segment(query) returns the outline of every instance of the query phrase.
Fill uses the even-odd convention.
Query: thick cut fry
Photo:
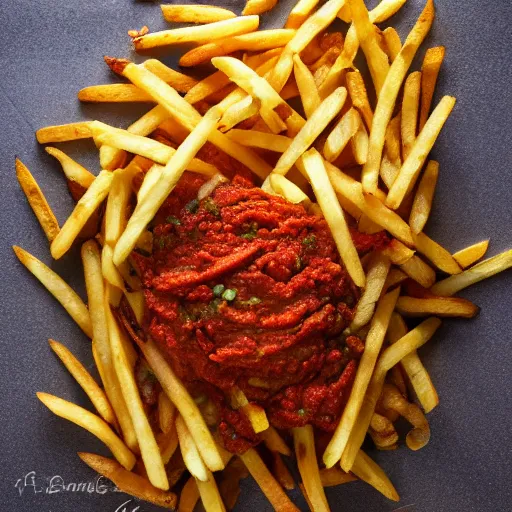
[[[224,505],[214,477],[210,470],[206,472],[208,476],[207,481],[203,482],[196,479],[196,483],[200,494],[201,500],[206,512],[226,512],[225,504]]]
[[[178,507],[177,512],[194,512],[195,507],[200,497],[199,490],[195,479],[191,476],[187,481],[183,487],[180,494]]]
[[[119,437],[115,434],[107,423],[102,419],[96,415],[79,406],[55,396],[38,391],[37,396],[42,403],[56,415],[68,420],[85,429],[95,436],[108,446],[114,456],[122,466],[131,471],[136,461],[136,458]]]
[[[409,223],[414,234],[420,233],[423,229],[427,221],[430,214],[439,172],[439,166],[438,162],[431,160],[428,163],[421,179],[413,202],[409,219]]]
[[[319,0],[299,0],[293,8],[290,13],[287,19],[285,26],[286,28],[295,29],[299,28],[309,16],[315,8],[319,2]]]
[[[381,467],[376,464],[368,455],[361,450],[359,450],[353,466],[352,467],[352,471],[356,476],[376,489],[389,499],[393,501],[399,501],[399,495],[391,482]]]
[[[435,315],[443,317],[456,317],[473,318],[479,311],[479,307],[466,299],[453,297],[420,298],[410,297],[400,297],[397,302],[397,311],[406,316],[422,316]]]
[[[361,118],[357,110],[350,108],[341,118],[337,124],[333,129],[327,138],[323,149],[324,157],[330,162],[332,162],[338,158],[349,142],[357,132],[361,124]]]
[[[400,265],[400,269],[406,273],[406,274],[425,288],[430,288],[435,283],[436,277],[435,271],[419,257],[414,255],[405,262]]]
[[[134,46],[137,51],[149,49],[157,47],[189,43],[203,44],[214,40],[247,33],[257,30],[259,23],[259,16],[243,16],[194,27],[186,27],[139,35],[133,38],[133,42]]]
[[[165,393],[166,392],[160,391],[158,398],[158,414],[159,426],[163,433],[166,434],[170,432],[174,424],[176,413],[176,409],[174,405]]]
[[[293,428],[292,430],[298,467],[313,512],[329,511],[330,510],[321,481],[316,454],[313,428],[310,424],[303,427]]]
[[[403,81],[416,52],[428,33],[433,22],[435,12],[433,0],[427,0],[426,6],[406,40],[404,45],[390,68],[380,94],[375,111],[370,137],[368,159],[363,169],[362,180],[363,187],[366,192],[374,193],[377,187],[381,159],[387,125],[391,118],[395,103]]]
[[[86,369],[64,345],[50,338],[49,343],[51,348],[59,358],[87,395],[98,412],[104,420],[112,425],[116,424],[115,414],[104,392]]]
[[[399,207],[409,189],[413,187],[420,171],[443,126],[452,110],[455,105],[455,98],[448,96],[444,96],[429,118],[427,122],[418,136],[411,150],[389,192],[386,201],[386,205],[394,209]]]
[[[445,47],[441,46],[430,48],[426,51],[421,70],[422,74],[421,89],[421,103],[419,121],[419,130],[422,130],[429,116],[432,101],[437,80],[441,65],[443,61],[445,53]]]
[[[45,148],[46,152],[57,159],[60,163],[63,171],[67,179],[77,184],[86,189],[91,185],[95,178],[95,176],[86,169],[60,150],[49,146]]]
[[[382,34],[386,43],[389,58],[391,63],[395,60],[399,53],[402,47],[400,37],[396,30],[392,27],[389,27],[383,30]]]
[[[198,480],[205,482],[208,480],[208,471],[201,457],[193,439],[182,417],[179,414],[176,420],[176,428],[178,435],[179,443],[184,462],[190,473]]]
[[[90,122],[79,122],[62,125],[50,126],[42,128],[36,131],[36,135],[37,141],[41,144],[61,142],[76,140],[91,137],[89,126]]]
[[[320,477],[323,487],[330,487],[335,486],[357,480],[357,478],[351,474],[345,472],[338,467],[334,466],[331,468],[324,468],[320,470]]]
[[[51,253],[54,259],[58,259],[64,255],[69,249],[89,218],[105,198],[109,192],[113,177],[113,173],[106,171],[102,171],[90,186],[80,200],[79,200],[70,216],[66,221],[58,234],[51,244]]]
[[[240,50],[256,52],[259,51],[271,50],[283,47],[292,39],[295,34],[295,30],[287,29],[273,29],[271,30],[264,30],[247,34],[222,39],[200,46],[189,51],[182,56],[179,61],[180,66],[187,67],[195,66],[210,61],[212,57],[227,55]]]
[[[121,264],[128,256],[142,232],[151,220],[174,187],[194,156],[204,144],[209,136],[216,128],[217,123],[220,118],[220,112],[213,107],[192,131],[164,168],[158,181],[143,202],[138,204],[116,246],[114,253],[114,264]]]
[[[351,332],[357,332],[372,319],[375,308],[375,306],[380,296],[390,268],[390,262],[389,258],[380,252],[376,252],[371,256],[366,277],[366,287],[357,304],[354,317],[349,327]]]
[[[401,117],[401,131],[402,151],[404,160],[406,160],[410,152],[416,138],[416,133],[418,122],[418,116],[420,99],[421,77],[421,72],[412,72],[407,78],[405,82],[402,102]]]
[[[90,453],[80,452],[78,454],[82,461],[97,472],[112,481],[119,490],[142,500],[149,502],[166,509],[175,510],[177,499],[175,494],[158,489],[151,485],[147,479],[132,472],[126,470],[117,463],[114,460]]]
[[[283,455],[290,456],[291,454],[291,450],[275,428],[271,426],[267,429],[259,433],[260,438],[262,438],[268,448],[272,451],[277,452]]]
[[[303,155],[301,160],[318,202],[324,216],[328,224],[336,244],[342,260],[349,274],[357,286],[362,287],[365,285],[365,275],[357,252],[354,245],[342,210],[326,172],[322,157],[314,148]]]
[[[294,139],[290,146],[281,156],[274,169],[274,173],[285,175],[306,150],[312,145],[315,140],[340,111],[344,104],[347,96],[346,88],[340,87],[324,100],[309,119]]]
[[[453,254],[453,257],[458,264],[464,269],[472,265],[484,256],[488,248],[489,240],[485,240],[465,248]]]
[[[456,261],[447,250],[423,233],[418,234],[413,236],[414,241],[417,251],[424,255],[439,269],[449,274],[459,274],[462,270]]]
[[[23,249],[17,246],[13,246],[13,250],[20,261],[45,287],[61,304],[89,338],[92,338],[93,331],[90,316],[87,307],[80,298],[66,282],[59,276],[39,260]]]
[[[373,112],[370,106],[366,88],[362,76],[358,70],[354,72],[350,72],[346,74],[346,79],[347,89],[354,107],[358,109],[362,116],[366,124],[367,129],[371,130],[373,118]]]
[[[298,54],[293,56],[294,64],[294,74],[300,94],[302,103],[306,117],[309,119],[321,102],[313,75],[307,66],[303,63]]]
[[[201,5],[161,4],[161,8],[164,19],[169,22],[207,24],[237,17],[235,13],[227,9],[221,7],[206,5]]]
[[[276,511],[285,512],[297,512],[298,510],[294,504],[290,500],[286,494],[265,465],[255,448],[251,448],[239,456],[246,466],[252,476],[256,481],[265,495]]]
[[[276,5],[278,0],[247,0],[246,4],[242,13],[243,16],[252,15],[259,15],[271,10]]]
[[[288,148],[292,142],[292,139],[286,136],[252,130],[232,129],[225,133],[227,137],[244,146],[255,147],[281,153],[284,153]]]
[[[277,174],[272,173],[269,177],[270,184],[275,193],[283,197],[293,204],[305,204],[310,203],[308,196],[296,185],[285,177]]]
[[[356,29],[358,39],[366,58],[372,79],[378,97],[390,68],[388,58],[379,43],[377,29],[370,20],[369,14],[363,0],[347,0],[350,7],[352,17],[352,21]]]
[[[389,322],[400,292],[399,287],[383,296],[378,302],[376,312],[372,319],[370,330],[366,339],[364,352],[359,364],[355,380],[347,403],[335,432],[324,453],[323,458],[326,467],[332,467],[341,457],[346,447],[355,424],[380,351],[382,346]],[[346,467],[342,466],[344,470],[349,471]]]

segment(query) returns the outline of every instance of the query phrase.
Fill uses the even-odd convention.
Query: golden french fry
[[[50,126],[42,128],[36,131],[36,135],[37,141],[41,144],[70,141],[91,137],[89,126],[90,122],[79,122],[62,125]]]
[[[459,274],[462,270],[456,261],[448,251],[443,247],[430,238],[422,232],[415,235],[413,235],[415,246],[418,252],[423,254],[439,269],[449,274]]]
[[[409,219],[409,223],[414,234],[420,233],[423,229],[429,217],[431,209],[439,172],[439,166],[438,162],[431,160],[428,163],[421,179],[413,202]]]
[[[63,171],[67,179],[77,184],[86,189],[91,185],[95,178],[94,175],[59,149],[48,146],[44,148],[46,152],[57,159],[60,163]]]
[[[13,250],[20,261],[45,287],[61,304],[89,338],[92,338],[93,332],[90,315],[86,306],[76,292],[55,273],[43,263],[25,250],[17,246],[13,246]]]
[[[246,4],[242,12],[242,16],[253,15],[257,15],[262,14],[272,9],[276,5],[278,0],[247,0]]]
[[[136,102],[155,102],[148,94],[131,84],[116,84],[104,84],[85,87],[78,92],[78,99],[83,102],[98,103],[102,103],[111,102],[115,103]]]
[[[229,19],[237,17],[235,13],[227,9],[215,6],[205,5],[193,5],[162,4],[161,7],[162,13],[165,20],[170,22],[206,24]]]
[[[484,241],[474,244],[463,249],[453,254],[453,257],[458,264],[463,268],[469,267],[484,256],[488,248],[489,240],[484,240]]]
[[[389,322],[400,292],[399,287],[379,299],[376,311],[372,319],[371,326],[365,342],[365,350],[359,364],[350,396],[344,410],[340,421],[331,440],[324,453],[323,458],[326,467],[331,467],[342,457],[356,422],[360,410],[380,351],[382,346]],[[352,468],[341,466],[346,472]]]
[[[286,136],[251,130],[231,129],[226,134],[227,137],[244,146],[255,147],[281,153],[284,153],[288,148],[292,142],[292,139]]]
[[[177,499],[174,493],[163,491],[155,487],[145,478],[125,469],[112,459],[89,453],[79,452],[78,454],[82,461],[97,472],[112,481],[119,490],[142,500],[149,502],[166,509],[175,510]]]
[[[247,33],[257,30],[259,23],[259,16],[242,16],[193,27],[186,27],[139,35],[133,38],[133,43],[136,50],[144,50],[162,46],[166,46],[187,43],[192,43],[203,44],[214,40]]]
[[[413,186],[424,163],[443,126],[452,110],[455,105],[455,98],[449,96],[445,96],[434,110],[423,128],[416,139],[407,158],[404,162],[397,177],[389,191],[386,201],[386,205],[394,209],[399,207],[409,188]]]
[[[219,91],[230,84],[230,79],[225,74],[218,70],[201,81],[188,91],[184,98],[189,104],[194,104]]]
[[[53,259],[58,259],[64,255],[69,249],[91,215],[106,197],[110,189],[113,177],[113,173],[108,171],[101,171],[99,174],[76,205],[73,211],[62,227],[60,231],[52,243],[50,248]]]
[[[329,511],[330,510],[321,480],[316,454],[313,428],[310,424],[303,427],[293,428],[292,430],[298,467],[313,512]]]
[[[175,406],[164,392],[160,391],[158,398],[158,414],[159,426],[161,430],[164,434],[168,434],[171,430],[175,422],[176,410]]]
[[[340,155],[348,143],[357,132],[361,124],[361,118],[357,110],[350,108],[341,118],[337,124],[333,129],[327,138],[323,149],[324,157],[330,162],[336,160]]]
[[[414,256],[415,251],[409,248],[399,241],[394,238],[382,251],[383,254],[390,258],[391,262],[396,265],[401,265],[405,263]]]
[[[381,163],[379,174],[387,188],[391,188],[392,185],[398,175],[400,168],[400,162],[392,161],[389,156],[387,149],[385,149]]]
[[[56,415],[68,420],[85,429],[102,441],[111,451],[114,456],[124,468],[131,470],[136,462],[136,458],[119,437],[115,434],[107,423],[103,419],[83,408],[77,405],[50,394],[38,392],[37,396],[42,403]]]
[[[288,468],[284,462],[280,453],[276,452],[272,453],[273,458],[273,462],[272,471],[277,480],[283,488],[287,490],[291,490],[295,489],[295,482]]]
[[[408,297],[404,296],[399,298],[396,305],[397,311],[406,316],[420,316],[435,315],[443,317],[456,317],[473,318],[479,311],[479,307],[466,299],[455,297],[440,297],[424,298]]]
[[[426,6],[407,38],[403,47],[391,66],[381,90],[375,111],[370,135],[368,159],[363,169],[362,180],[363,187],[366,192],[374,193],[377,187],[381,159],[387,125],[390,121],[395,103],[403,81],[417,50],[430,30],[434,17],[434,7],[433,0],[427,0]]]
[[[200,497],[199,490],[195,479],[191,476],[187,481],[183,487],[180,494],[178,507],[177,512],[194,512],[195,507]]]
[[[373,112],[370,105],[365,85],[362,77],[359,71],[346,73],[346,77],[347,89],[354,107],[358,109],[362,115],[368,129],[371,130],[373,118]]]
[[[368,133],[362,121],[359,125],[358,129],[350,141],[353,154],[357,164],[364,165],[365,161],[366,162],[368,150]]]
[[[198,83],[197,79],[184,74],[171,68],[158,59],[147,59],[142,65],[147,69],[178,91],[185,93]]]
[[[350,473],[346,473],[337,466],[332,466],[334,467],[320,469],[320,476],[321,482],[324,487],[330,487],[335,486],[357,480],[357,478]]]
[[[404,5],[407,0],[381,0],[373,10],[369,13],[371,22],[375,24],[376,23],[381,23],[385,21],[394,15]]]
[[[378,449],[394,449],[399,438],[398,434],[395,429],[393,423],[388,418],[377,413],[373,413],[370,424],[369,433]]]
[[[405,262],[400,265],[400,269],[406,273],[406,274],[425,288],[430,288],[435,283],[436,277],[435,271],[426,263],[422,259],[415,255],[414,255]]]
[[[235,386],[232,390],[231,395],[232,406],[236,409],[240,409],[248,418],[256,434],[267,430],[270,426],[264,409],[259,406],[250,403],[241,389]]]
[[[196,483],[200,494],[201,500],[206,512],[227,512],[223,502],[214,477],[211,471],[207,470],[207,474],[208,476],[207,481],[203,482],[200,480],[196,479]]]
[[[383,287],[383,293],[385,293],[394,287],[405,281],[409,277],[403,271],[397,268],[392,268],[388,274],[386,281]]]
[[[305,204],[310,203],[308,196],[296,185],[285,177],[277,174],[272,173],[269,177],[270,184],[275,193],[282,196],[290,202],[294,204]]]
[[[203,482],[208,481],[208,471],[201,457],[193,439],[182,417],[179,414],[176,419],[176,428],[178,435],[179,443],[184,462],[187,468],[194,478]]]
[[[399,34],[397,32],[393,27],[389,27],[384,29],[382,33],[385,42],[388,50],[388,54],[391,64],[395,60],[400,51],[402,46]]]
[[[420,99],[421,77],[421,72],[412,72],[407,78],[405,82],[402,102],[401,117],[401,131],[402,151],[404,160],[406,160],[412,148],[416,138],[416,133],[418,122],[418,118]]]
[[[116,424],[115,414],[104,392],[89,373],[86,369],[64,345],[50,338],[49,343],[52,349],[85,392],[102,418],[107,422],[113,425]]]
[[[60,229],[57,220],[42,191],[27,167],[16,157],[15,164],[17,178],[24,193],[45,234],[51,243],[57,235]]]
[[[143,291],[135,291],[131,292],[125,291],[124,294],[132,310],[139,325],[142,325],[142,321],[144,316],[145,306],[145,300]]]
[[[363,287],[365,284],[365,275],[357,252],[354,245],[342,210],[326,172],[322,157],[314,148],[302,155],[300,164],[303,165],[323,214],[328,224],[336,244],[342,260],[349,274],[357,286]]]
[[[115,172],[113,178],[109,194],[107,200],[105,212],[105,226],[104,245],[110,244],[115,245],[118,239],[125,228],[127,220],[126,216],[132,191],[131,186],[131,173],[126,172],[126,168],[125,170]]]
[[[300,94],[300,95],[306,118],[310,118],[313,113],[320,104],[321,100],[312,74],[308,67],[303,63],[299,55],[297,54],[293,56],[294,64],[294,74]]]
[[[269,426],[269,428],[259,433],[260,438],[262,438],[266,445],[270,450],[287,456],[291,456],[291,450],[275,428],[273,426]]]
[[[422,130],[428,118],[436,84],[441,65],[443,61],[445,53],[445,47],[441,46],[430,48],[426,51],[421,70],[422,74],[421,89],[421,103],[419,121],[419,130]]]
[[[165,433],[162,433],[157,436],[157,440],[164,465],[168,465],[169,462],[173,456],[177,449],[179,444],[178,439],[175,423],[174,422],[169,432]],[[171,485],[171,482],[168,483]]]
[[[227,55],[240,50],[257,52],[258,51],[271,50],[280,48],[284,46],[292,39],[295,34],[295,30],[287,29],[270,29],[217,40],[213,42],[202,45],[189,51],[182,56],[179,61],[180,66],[186,67],[195,66],[211,60],[212,57]]]
[[[291,501],[265,465],[255,448],[251,448],[239,456],[246,466],[252,476],[256,481],[263,492],[269,501],[275,509],[284,512],[298,512],[297,508]]]
[[[319,0],[299,0],[293,8],[290,13],[285,24],[285,28],[295,29],[299,28],[309,16],[315,8],[319,2]]]

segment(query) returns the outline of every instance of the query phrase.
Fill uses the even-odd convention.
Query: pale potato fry
[[[358,331],[370,321],[375,310],[375,306],[381,295],[382,290],[389,272],[390,266],[390,262],[389,258],[380,252],[376,252],[371,255],[366,276],[366,286],[356,306],[356,310],[352,321],[349,327],[350,331],[354,333]]]
[[[479,307],[465,299],[457,297],[443,297],[421,298],[403,296],[398,299],[396,307],[397,311],[403,315],[415,317],[420,316],[435,315],[443,317],[454,317],[473,318],[479,311]]]
[[[439,163],[433,160],[430,160],[425,169],[414,198],[409,219],[409,223],[414,234],[420,233],[423,229],[427,221],[430,214],[439,172]]]
[[[320,477],[323,487],[330,487],[335,486],[357,480],[355,476],[350,473],[346,473],[337,466],[332,466],[334,467],[320,469]]]
[[[220,117],[220,112],[213,107],[200,121],[185,140],[164,168],[158,181],[151,190],[151,194],[146,195],[144,202],[138,204],[116,246],[114,253],[114,263],[117,265],[125,260],[135,245],[142,232],[151,220],[174,187],[194,156],[205,143],[210,134],[215,130]]]
[[[227,137],[244,146],[254,147],[282,153],[286,151],[292,142],[292,139],[286,136],[252,130],[232,129],[225,133]]]
[[[361,450],[359,450],[353,466],[352,467],[352,471],[356,476],[376,489],[389,499],[393,501],[399,501],[399,495],[391,482],[381,467],[376,464],[366,453]]]
[[[149,49],[157,47],[189,43],[205,44],[214,40],[247,33],[257,30],[259,23],[259,16],[244,16],[193,27],[186,27],[139,35],[133,38],[133,42],[134,46],[137,51]]]
[[[164,434],[168,434],[171,430],[175,422],[176,408],[164,391],[160,391],[158,398],[158,414],[159,426],[161,430]]]
[[[200,497],[199,490],[195,479],[191,476],[187,481],[180,492],[179,503],[178,507],[177,512],[194,512],[195,507]]]
[[[344,104],[347,96],[346,88],[340,87],[324,100],[320,106],[315,111],[297,135],[287,150],[282,154],[275,167],[273,172],[280,174],[285,175],[306,150],[312,145],[315,140],[340,111]]]
[[[364,123],[360,122],[358,129],[350,141],[353,154],[357,164],[362,165],[366,162],[367,158],[368,148],[368,133],[365,127]]]
[[[419,130],[422,130],[429,116],[432,101],[437,80],[441,65],[443,61],[445,53],[445,47],[441,46],[428,49],[425,54],[421,70],[422,74],[421,89],[421,103],[419,121]]]
[[[187,67],[195,66],[211,60],[212,57],[227,55],[240,50],[256,52],[260,51],[277,49],[283,47],[292,39],[295,34],[295,30],[287,29],[270,29],[217,40],[213,42],[202,45],[187,52],[180,58],[179,62],[180,66]]]
[[[373,118],[373,112],[370,105],[365,85],[362,76],[359,71],[346,73],[346,79],[347,89],[354,107],[360,112],[366,124],[367,129],[371,130]]]
[[[307,205],[311,202],[306,194],[296,185],[285,177],[277,174],[272,173],[269,177],[271,187],[276,194],[280,195],[293,204],[301,204]]]
[[[324,157],[330,162],[336,160],[340,155],[348,143],[357,132],[362,121],[358,111],[351,107],[341,118],[337,124],[333,129],[327,138],[323,149]]]
[[[417,251],[425,256],[439,269],[449,274],[459,274],[462,270],[456,261],[448,251],[443,247],[430,238],[422,232],[413,236],[414,241]]]
[[[201,500],[206,512],[226,512],[226,509],[221,497],[213,474],[208,469],[207,474],[208,476],[207,481],[203,482],[196,479],[196,483],[200,494]]]
[[[194,478],[203,482],[208,481],[208,471],[201,457],[193,439],[182,417],[179,414],[176,419],[176,428],[178,435],[179,443],[184,462],[187,468]]]
[[[300,95],[306,118],[310,118],[313,113],[320,104],[321,100],[312,74],[308,67],[303,63],[298,54],[293,56],[294,64],[294,74],[300,94]]]
[[[24,193],[45,234],[50,243],[55,239],[60,229],[57,220],[42,191],[27,167],[16,157],[15,164],[17,178]]]
[[[299,0],[293,8],[290,13],[285,24],[285,28],[295,29],[299,28],[310,15],[315,8],[319,2],[319,0]]]
[[[114,246],[125,228],[127,220],[127,212],[132,191],[131,186],[131,182],[132,176],[128,169],[115,172],[113,178],[106,205],[105,214],[104,245],[112,244]]]
[[[434,270],[426,263],[422,259],[415,255],[400,265],[400,269],[406,273],[406,274],[425,288],[429,288],[436,282],[436,275]]]
[[[313,428],[310,424],[303,427],[293,428],[292,431],[298,467],[313,512],[329,511],[330,510],[321,480],[316,454]]]
[[[57,159],[60,163],[63,171],[67,179],[77,184],[86,189],[91,185],[95,178],[94,175],[59,149],[48,146],[44,148],[46,152]]]
[[[407,78],[405,82],[402,102],[401,117],[401,130],[402,152],[404,160],[406,160],[413,146],[416,136],[417,130],[420,99],[421,79],[421,72],[412,72]]]
[[[91,137],[89,126],[90,122],[86,121],[84,122],[79,122],[62,125],[50,126],[42,128],[36,131],[36,135],[37,141],[42,144],[77,140]]]
[[[298,512],[297,508],[291,501],[265,465],[255,448],[251,448],[239,456],[246,466],[253,478],[254,478],[265,495],[276,511],[277,510],[283,512]]]
[[[273,426],[269,426],[269,428],[259,433],[260,437],[271,451],[279,453],[286,456],[291,456],[291,450],[275,428]]]
[[[376,311],[372,319],[370,330],[365,341],[365,350],[359,364],[351,393],[335,432],[324,453],[323,458],[326,467],[332,467],[342,456],[346,448],[358,416],[380,351],[382,346],[389,322],[400,292],[399,287],[383,296],[379,299]],[[350,466],[346,467],[342,463],[342,468],[346,471],[351,470]]]
[[[271,10],[276,5],[278,0],[247,0],[246,4],[242,12],[242,16],[253,15],[259,15]]]
[[[71,352],[62,344],[54,340],[49,339],[50,346],[87,395],[98,412],[104,420],[112,425],[116,424],[115,414],[104,392],[86,369]]]
[[[401,169],[388,194],[386,201],[387,206],[397,210],[409,189],[413,187],[421,169],[443,126],[452,110],[455,105],[455,98],[449,96],[445,96],[434,110],[423,128],[416,139],[407,158],[404,162]]]
[[[369,14],[363,0],[348,0],[352,17],[352,22],[355,26],[359,43],[364,53],[377,95],[379,96],[390,67],[388,57],[380,46],[376,28],[370,20]]]
[[[112,481],[119,490],[142,500],[149,502],[166,509],[175,510],[177,499],[176,494],[160,490],[151,485],[147,479],[125,469],[113,460],[98,455],[82,452],[77,453],[82,461],[97,472]]]
[[[400,168],[400,162],[392,161],[389,157],[387,149],[385,149],[381,163],[379,174],[387,188],[391,188],[392,185],[398,175]]]
[[[106,197],[111,187],[113,177],[113,173],[108,171],[101,171],[100,173],[76,205],[73,211],[64,224],[56,237],[53,241],[50,248],[53,259],[59,259],[67,252],[86,223],[89,218]]]
[[[323,214],[328,224],[336,244],[342,260],[349,274],[357,286],[363,287],[365,284],[365,275],[358,255],[354,245],[342,210],[326,172],[323,160],[318,152],[314,148],[302,155],[301,162],[307,175]]]
[[[454,253],[453,257],[458,264],[464,269],[472,265],[484,256],[488,248],[489,240],[484,240],[484,241],[474,244]]]
[[[197,198],[200,201],[205,198],[209,196],[220,184],[230,182],[225,176],[220,173],[217,173],[209,180],[202,185],[198,191]]]
[[[20,261],[45,287],[61,304],[89,338],[92,338],[93,332],[90,315],[86,305],[74,290],[59,276],[43,263],[25,250],[17,246],[13,246],[13,250]]]
[[[165,4],[160,5],[164,19],[169,22],[206,24],[229,19],[237,17],[233,11],[221,7],[206,5],[199,5]]]
[[[374,193],[377,187],[381,159],[387,125],[390,121],[395,103],[403,81],[416,52],[428,33],[433,22],[434,16],[434,5],[432,0],[428,0],[423,11],[407,38],[403,47],[391,66],[382,87],[374,114],[374,118],[370,135],[368,159],[363,169],[362,180],[363,187],[366,192]]]
[[[391,64],[395,60],[398,55],[400,51],[402,46],[399,34],[397,32],[393,27],[389,27],[384,29],[382,33],[385,42],[388,50],[388,54]]]
[[[136,458],[119,437],[115,434],[107,423],[103,419],[83,408],[77,405],[50,394],[38,392],[37,396],[42,403],[56,415],[68,420],[85,429],[102,441],[111,451],[114,456],[124,468],[131,470],[136,462]]]

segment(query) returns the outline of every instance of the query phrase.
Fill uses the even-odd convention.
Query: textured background
[[[81,106],[75,96],[80,87],[115,80],[102,61],[102,55],[131,56],[131,49],[126,30],[148,24],[152,30],[166,27],[157,4],[127,0],[0,0],[0,95],[1,237],[0,252],[1,328],[0,383],[2,406],[0,415],[1,509],[11,511],[80,512],[101,511],[114,512],[129,497],[112,493],[36,492],[58,474],[66,483],[94,481],[94,474],[76,458],[77,449],[108,454],[87,432],[50,414],[35,398],[35,391],[44,390],[88,406],[85,396],[49,350],[46,340],[51,336],[69,345],[87,366],[93,366],[88,342],[66,314],[16,260],[9,246],[16,243],[50,263],[47,243],[15,180],[14,158],[17,154],[29,167],[41,185],[60,222],[64,221],[72,206],[59,167],[37,144],[33,132],[41,126],[93,118],[123,126],[149,107]],[[326,491],[334,511],[363,512],[402,510],[419,512],[444,511],[510,511],[512,492],[510,476],[512,396],[509,392],[511,347],[510,287],[512,280],[511,272],[462,294],[483,307],[480,316],[470,321],[448,321],[421,353],[441,396],[441,404],[429,417],[433,435],[429,446],[416,454],[404,448],[392,453],[372,453],[390,475],[402,497],[400,504],[391,503],[361,482]],[[438,0],[436,22],[427,44],[445,44],[447,51],[437,94],[454,94],[459,100],[433,152],[442,165],[439,185],[428,233],[452,251],[485,238],[491,238],[490,255],[512,246],[510,126],[512,122],[510,82],[511,4],[506,0]],[[82,293],[82,267],[75,252],[50,265]],[[251,481],[245,481],[239,511],[263,512],[271,509]],[[91,142],[70,143],[62,147],[96,173],[99,166]],[[410,0],[393,21],[404,38],[421,8],[421,0]],[[262,18],[265,26],[281,26],[292,4],[283,0],[273,13]],[[27,485],[21,494],[16,482],[34,470],[38,489]],[[157,508],[132,501],[126,510],[152,511]],[[230,6],[240,11],[242,2],[228,2]],[[304,500],[296,502],[306,511]]]

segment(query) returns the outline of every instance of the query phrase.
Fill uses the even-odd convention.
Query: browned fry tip
[[[118,74],[122,74],[127,65],[131,63],[132,62],[127,59],[121,59],[113,57],[105,56],[104,55],[104,59],[106,63],[114,73]]]

